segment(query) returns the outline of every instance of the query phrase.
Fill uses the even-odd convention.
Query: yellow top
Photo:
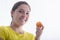
[[[35,40],[35,38],[33,34],[26,32],[23,33],[25,34],[19,34],[17,33],[8,26],[5,27],[1,26],[0,27],[0,40]]]

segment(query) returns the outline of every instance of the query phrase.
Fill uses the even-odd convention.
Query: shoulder
[[[0,26],[0,32],[4,30],[4,27],[2,26]]]
[[[0,26],[0,29],[1,31],[5,31],[7,27],[8,26]]]
[[[8,34],[7,33],[6,28],[5,30],[5,26],[0,26],[0,39],[6,39]]]
[[[0,32],[2,32],[6,33],[8,31],[7,28],[8,30],[7,26],[0,26]]]
[[[6,37],[8,32],[7,31],[6,27],[7,29],[7,26],[0,26],[0,36],[5,36]]]

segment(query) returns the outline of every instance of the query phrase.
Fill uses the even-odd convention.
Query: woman
[[[0,30],[0,40],[40,40],[40,36],[41,36],[43,29],[43,25],[41,29],[37,28],[36,29],[36,37],[34,37],[31,33],[25,32],[22,28],[23,25],[25,24],[29,17],[29,13],[31,10],[31,9],[27,2],[23,1],[18,1],[20,2],[15,3],[11,11],[11,13],[12,21],[10,26],[2,27],[1,25]]]

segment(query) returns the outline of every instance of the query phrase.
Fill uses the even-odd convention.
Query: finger
[[[37,28],[36,27],[36,31],[41,32],[42,30],[43,29]]]
[[[39,30],[43,30],[44,28],[44,26],[39,27],[41,28],[38,27],[35,29]]]
[[[42,24],[42,29],[43,31],[44,27]]]

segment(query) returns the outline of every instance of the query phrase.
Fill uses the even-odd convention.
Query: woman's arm
[[[43,24],[41,28],[38,28],[37,26],[36,31],[36,35],[35,40],[40,40],[40,38],[44,28]]]

